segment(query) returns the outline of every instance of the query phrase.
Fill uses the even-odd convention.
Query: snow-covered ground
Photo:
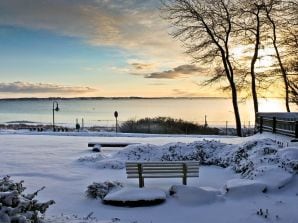
[[[171,136],[124,134],[98,134],[78,133],[34,134],[26,132],[1,132],[0,137],[0,177],[8,175],[17,181],[24,180],[28,192],[32,192],[46,185],[46,189],[39,193],[38,199],[42,201],[55,200],[56,204],[51,206],[45,215],[51,223],[69,222],[73,223],[114,222],[162,223],[203,222],[225,222],[230,223],[237,222],[297,222],[298,216],[297,208],[298,202],[298,178],[293,168],[298,162],[298,146],[294,143],[289,143],[290,138],[265,134],[246,138],[207,136]],[[163,190],[167,193],[166,202],[156,206],[131,208],[123,207],[115,207],[102,204],[100,200],[88,199],[85,193],[87,186],[94,182],[115,181],[123,182],[125,188],[138,188],[138,179],[127,179],[122,165],[127,159],[134,160],[176,160],[178,152],[184,158],[191,159],[196,156],[203,156],[204,162],[212,165],[201,165],[199,178],[188,179],[188,187],[176,187],[176,192],[173,196],[169,196],[169,190],[172,185],[181,185],[181,179],[145,179],[145,188],[155,188]],[[144,145],[133,145],[126,148],[103,148],[102,155],[94,154],[87,146],[87,142],[133,142],[144,143]],[[282,148],[272,140],[265,139],[268,137],[289,144],[289,148]],[[83,219],[93,211],[92,218]],[[212,141],[201,141],[205,138]],[[260,216],[260,208],[264,214]],[[209,152],[202,155],[202,151]],[[236,159],[236,155],[241,157]]]

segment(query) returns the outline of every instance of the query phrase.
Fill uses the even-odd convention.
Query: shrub
[[[181,119],[175,119],[167,117],[159,117],[155,118],[147,118],[136,120],[129,120],[123,123],[120,127],[121,132],[130,133],[142,133],[165,134],[205,134],[209,135],[212,134],[216,135],[219,134],[219,129],[197,124],[192,122],[185,121]]]
[[[49,206],[55,203],[53,200],[43,203],[39,202],[35,199],[34,199],[37,195],[39,191],[43,190],[46,187],[43,187],[39,190],[34,193],[30,194],[24,194],[25,187],[23,187],[23,181],[16,183],[11,180],[9,176],[7,176],[0,180],[0,223],[10,223],[14,222],[19,223],[43,223],[42,219],[40,218],[40,214],[44,214]]]
[[[113,190],[116,190],[123,187],[122,183],[121,183],[117,181],[104,181],[106,182],[97,183],[95,182],[87,187],[87,192],[86,190],[87,197],[96,199],[97,198],[103,199],[107,194]]]

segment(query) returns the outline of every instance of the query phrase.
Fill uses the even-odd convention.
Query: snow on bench
[[[88,147],[100,146],[101,147],[125,147],[129,145],[139,144],[137,143],[133,143],[117,142],[89,142],[88,145]]]
[[[182,178],[182,182],[185,186],[187,183],[187,177],[199,177],[199,161],[171,161],[151,162],[141,161],[143,162],[137,161],[139,162],[126,162],[126,168],[127,178],[139,178],[139,188],[144,187],[144,178]]]

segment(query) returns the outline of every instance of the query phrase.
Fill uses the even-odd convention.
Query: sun
[[[281,100],[277,98],[270,98],[270,100],[263,98],[261,99],[259,99],[260,107],[261,108],[259,108],[261,112],[283,112],[285,111],[285,107],[282,100]]]
[[[256,62],[256,70],[258,71],[262,71],[267,70],[273,67],[275,63],[274,56],[275,53],[274,48],[268,48],[264,49],[259,49],[259,53],[258,60]]]
[[[275,63],[276,63],[274,55],[275,55],[275,51],[274,48],[271,48],[268,47],[264,48],[260,48],[258,52],[258,58],[255,65],[256,72],[260,72],[265,71],[274,67]],[[246,66],[250,66],[251,64],[251,60],[253,52],[253,49],[251,45],[241,45],[234,47],[231,51],[231,55],[235,58],[236,58],[246,64]]]

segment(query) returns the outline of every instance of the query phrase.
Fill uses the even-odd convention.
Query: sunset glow
[[[0,58],[0,88],[1,98],[20,97],[38,97],[61,96],[67,97],[86,96],[142,96],[149,97],[172,96],[203,96],[207,95],[196,84],[200,78],[198,70],[187,67],[191,60],[185,56],[179,42],[172,39],[168,34],[168,25],[159,15],[160,2],[155,0],[130,2],[96,1],[68,1],[64,0],[44,1],[30,1],[26,6],[22,0],[14,0],[12,1],[0,1],[0,8],[7,13],[0,14],[0,45],[1,49]],[[219,95],[212,91],[210,95]]]
[[[185,49],[180,42],[172,38],[169,34],[169,23],[160,17],[160,1],[153,0],[143,1],[68,1],[64,0],[42,1],[32,1],[24,6],[23,0],[14,0],[9,2],[0,1],[0,6],[6,13],[0,15],[0,45],[1,49],[0,58],[0,88],[1,98],[36,97],[80,97],[84,96],[93,97],[99,96],[106,97],[127,97],[131,96],[150,97],[230,97],[230,93],[220,90],[226,81],[206,87],[199,85],[214,73],[214,66],[194,64],[192,58],[184,53]],[[274,62],[274,49],[262,46],[259,52],[259,58],[256,63],[256,71],[258,72],[270,69]],[[252,53],[247,46],[239,45],[230,50],[235,61],[242,61],[248,70]],[[280,96],[279,93],[271,92],[264,96]]]
[[[298,0],[283,1],[275,0],[0,0],[0,223],[212,223],[297,222],[298,185]]]
[[[259,52],[259,59],[257,61],[256,65],[257,71],[263,71],[269,69],[276,63],[274,58],[275,52],[273,48],[267,48],[265,49],[260,49]]]

